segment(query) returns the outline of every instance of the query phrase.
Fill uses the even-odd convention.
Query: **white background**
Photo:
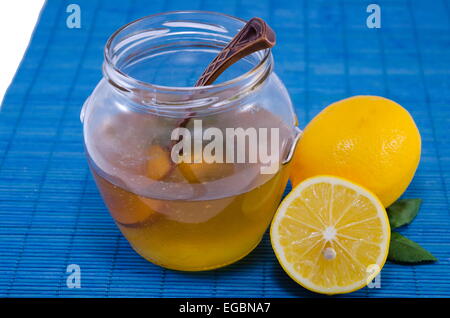
[[[41,9],[45,1],[43,0],[0,0],[0,38],[1,42],[0,57],[0,68],[1,72],[0,79],[0,104],[3,99],[6,90],[11,82],[26,49],[38,18]]]

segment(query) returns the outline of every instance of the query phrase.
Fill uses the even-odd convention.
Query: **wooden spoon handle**
[[[221,51],[206,68],[195,84],[196,87],[209,85],[213,83],[222,72],[240,59],[257,51],[264,49],[273,47],[275,45],[276,39],[274,31],[270,28],[264,20],[254,17],[245,24],[245,25]],[[191,118],[195,116],[195,112],[190,112],[178,122],[177,127],[186,127]]]
[[[248,21],[242,29],[214,59],[204,71],[194,86],[204,86],[209,85],[215,81],[219,75],[231,65],[246,56],[260,50],[273,47],[275,44],[275,33],[262,19],[255,17]]]
[[[255,17],[248,21],[245,25],[228,44],[221,51],[207,67],[195,84],[196,87],[209,85],[213,83],[221,73],[234,63],[246,56],[260,50],[270,48],[274,46],[276,41],[274,31],[261,19]],[[186,127],[191,118],[195,116],[195,111],[191,111],[177,123],[177,127]],[[200,187],[195,190],[201,193],[206,191],[204,187]],[[172,142],[172,148],[178,141],[176,140]]]

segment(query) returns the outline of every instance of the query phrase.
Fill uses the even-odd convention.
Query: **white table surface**
[[[23,56],[28,44],[38,18],[41,9],[45,2],[44,0],[2,0],[0,3],[0,37],[1,41],[0,58],[0,67],[1,71],[0,82],[0,107],[6,90],[11,82]]]

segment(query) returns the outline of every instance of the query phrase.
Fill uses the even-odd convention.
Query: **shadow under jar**
[[[208,12],[170,12],[142,18],[124,26],[112,35],[105,46],[104,77],[84,104],[81,115],[86,152],[91,170],[104,201],[116,223],[135,251],[151,262],[170,269],[193,271],[213,269],[235,262],[250,253],[260,241],[276,210],[288,179],[289,161],[299,133],[296,127],[296,119],[288,93],[273,70],[273,58],[269,49],[254,53],[239,61],[224,72],[213,86],[192,87],[207,65],[244,25],[245,21],[230,16]],[[175,163],[172,158],[173,144],[172,132],[186,116],[192,116],[185,127],[191,135],[192,150],[179,152],[178,158],[188,156],[191,162]],[[241,138],[229,134],[236,127],[249,134]],[[256,132],[257,139],[263,149],[257,149],[257,161],[254,160],[255,139],[252,132]],[[216,147],[208,159],[207,147],[214,139]],[[210,135],[208,139],[208,132],[223,133],[223,139]],[[265,149],[271,161],[259,155]]]

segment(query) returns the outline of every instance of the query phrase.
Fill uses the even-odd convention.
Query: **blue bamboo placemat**
[[[285,297],[315,296],[290,280],[275,260],[267,235],[254,252],[238,263],[220,270],[200,273],[183,273],[162,269],[144,260],[133,252],[108,215],[88,170],[83,151],[79,114],[82,104],[101,77],[102,49],[107,37],[120,26],[139,17],[164,11],[189,9],[219,11],[247,19],[257,15],[266,19],[277,33],[278,42],[274,52],[277,72],[285,83],[292,97],[302,127],[325,106],[334,101],[354,94],[375,94],[394,99],[410,111],[418,124],[423,140],[422,160],[415,178],[404,197],[422,197],[424,202],[417,219],[402,232],[428,249],[440,259],[436,264],[413,266],[386,264],[381,275],[381,288],[365,288],[346,296],[363,297],[431,297],[450,296],[450,0],[422,1],[378,1],[382,11],[382,29],[367,29],[366,24],[368,1],[218,0],[129,0],[63,1],[49,0],[42,12],[30,45],[15,78],[6,95],[0,115],[0,297],[198,297],[202,296]],[[67,29],[66,24],[66,8],[72,2],[81,6],[82,22],[81,29]],[[81,289],[68,289],[66,283],[68,264],[78,264],[81,268]]]

